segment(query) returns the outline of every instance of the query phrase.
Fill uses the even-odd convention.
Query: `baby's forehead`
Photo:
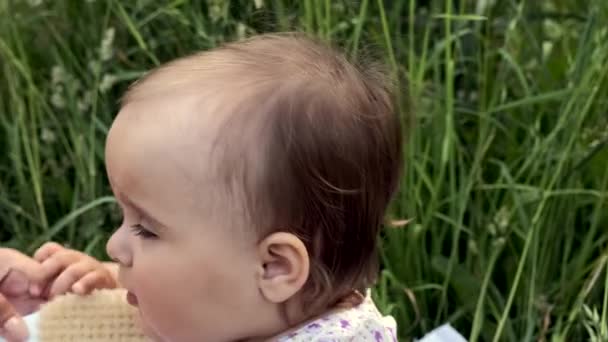
[[[179,200],[211,208],[209,198],[216,202],[224,195],[223,181],[222,153],[221,146],[216,143],[223,126],[216,115],[205,115],[199,107],[194,105],[198,102],[187,98],[156,99],[131,103],[124,107],[118,115],[109,132],[106,145],[106,164],[108,175],[115,189],[135,197],[164,197],[158,190],[167,186],[173,191],[180,193]]]
[[[199,92],[191,90],[154,97],[147,97],[127,103],[122,109],[116,119],[108,138],[108,146],[115,140],[120,140],[120,144],[137,144],[147,149],[146,154],[160,159],[150,162],[157,163],[169,163],[174,165],[175,169],[194,184],[201,185],[210,183],[224,184],[230,181],[232,171],[244,164],[256,165],[256,169],[262,167],[260,157],[262,153],[255,147],[260,145],[261,135],[260,121],[252,111],[247,111],[245,106],[239,100],[243,96],[222,94],[222,88],[218,87]]]

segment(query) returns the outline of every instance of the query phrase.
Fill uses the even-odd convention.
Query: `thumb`
[[[15,250],[3,248],[0,248],[0,282],[4,279],[11,270],[16,270],[22,273],[30,282],[40,282],[44,281],[44,277],[41,271],[42,267],[37,261]]]
[[[20,316],[16,312],[12,305],[8,301],[4,295],[0,294],[0,336],[10,341],[26,341],[29,335],[26,324]]]
[[[10,270],[4,277],[0,283],[0,293],[6,296],[11,297],[16,297],[21,296],[27,293],[29,286],[30,282],[26,275],[18,270]]]

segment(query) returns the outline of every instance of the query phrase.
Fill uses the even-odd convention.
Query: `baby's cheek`
[[[164,287],[163,284],[149,282],[145,284],[138,290],[141,292],[136,294],[139,302],[140,319],[139,323],[144,334],[156,341],[171,341],[176,340],[171,337],[180,330],[178,319],[179,313],[174,302],[172,300],[171,287]],[[164,338],[159,337],[164,336]]]

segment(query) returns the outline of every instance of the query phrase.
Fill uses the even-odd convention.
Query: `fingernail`
[[[41,290],[39,286],[37,285],[32,285],[30,288],[30,294],[35,297],[36,297],[40,296],[41,292]]]
[[[4,324],[4,328],[7,333],[8,340],[22,341],[26,341],[29,336],[27,327],[22,319],[16,317],[12,317]]]

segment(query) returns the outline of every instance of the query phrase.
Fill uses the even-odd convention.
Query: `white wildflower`
[[[89,106],[85,101],[81,100],[77,100],[77,103],[76,103],[78,111],[81,112],[85,112],[87,111]]]
[[[470,239],[469,240],[467,245],[469,252],[473,255],[478,255],[479,253],[479,249],[476,242],[474,240]]]
[[[209,16],[213,22],[217,22],[222,16],[222,10],[220,6],[218,5],[212,5],[209,9]]]
[[[111,88],[118,80],[118,79],[115,75],[109,74],[105,74],[107,75],[104,75],[99,85],[99,89],[102,93],[105,92]]]
[[[52,95],[50,100],[52,105],[57,108],[60,109],[64,108],[65,106],[65,100],[63,96],[62,91],[55,91]]]
[[[336,31],[339,32],[346,31],[349,27],[350,26],[349,22],[345,21],[342,21],[337,24]]]
[[[546,60],[547,58],[551,53],[553,49],[553,42],[549,41],[544,41],[542,44],[542,54],[543,60]]]
[[[592,149],[593,149],[600,145],[601,141],[599,139],[595,139],[593,140],[589,143],[589,147]]]
[[[473,102],[477,101],[478,99],[478,92],[473,90],[469,94],[469,100]]]
[[[496,1],[494,0],[477,0],[476,5],[475,14],[480,15],[485,15],[488,9],[494,7]]]
[[[343,13],[345,10],[345,5],[341,2],[333,2],[331,5],[331,6],[335,11],[337,13]]]
[[[82,82],[77,78],[70,75],[69,82],[69,86],[72,92],[73,91],[75,93],[79,92],[82,87]]]
[[[111,27],[105,30],[104,36],[101,43],[100,50],[100,57],[101,61],[106,61],[112,58],[113,52],[113,44],[115,36],[115,28]]]
[[[516,29],[518,21],[518,20],[514,18],[515,19],[510,20],[507,26],[507,32],[512,32]]]
[[[495,236],[497,233],[496,225],[492,222],[490,222],[487,227],[487,229],[488,233],[492,236]]]
[[[43,2],[43,0],[28,0],[29,5],[32,7],[36,7],[40,6]]]
[[[500,237],[492,241],[492,248],[494,249],[498,248],[502,248],[506,243],[506,238],[504,237]]]
[[[592,131],[590,128],[587,127],[583,129],[581,133],[581,140],[587,141],[588,140],[591,138],[593,132]]]
[[[264,5],[264,1],[262,0],[254,0],[255,8],[258,9],[262,8]]]
[[[552,40],[557,40],[563,36],[563,30],[562,26],[555,21],[550,19],[545,19],[543,22],[543,30],[546,34],[547,37]]]
[[[552,12],[557,12],[558,10],[553,2],[549,1],[543,1],[539,3],[541,10],[544,11],[551,13]]]
[[[505,207],[501,207],[497,213],[496,214],[494,219],[497,225],[499,232],[504,233],[510,224],[510,215],[509,210]]]
[[[56,141],[56,137],[55,133],[51,130],[47,128],[43,128],[41,134],[41,140],[45,142],[46,143],[50,144]]]
[[[88,63],[89,70],[94,74],[98,74],[99,73],[101,69],[101,63],[100,65],[99,61],[93,60]]]
[[[92,95],[91,91],[85,91],[80,99],[77,100],[77,108],[80,112],[84,112],[88,110],[88,109],[91,105],[92,101]]]
[[[240,39],[242,39],[246,37],[247,31],[247,26],[244,24],[239,22],[237,25],[237,37]]]
[[[207,0],[209,14],[209,18],[210,18],[212,22],[216,22],[220,20],[222,18],[223,14],[223,10],[222,6],[224,2],[221,0]]]
[[[158,47],[159,45],[158,41],[152,37],[147,40],[148,46],[152,49],[154,49]]]
[[[56,86],[63,83],[65,80],[65,71],[62,66],[58,65],[54,65],[51,71],[51,81],[53,86]]]
[[[420,224],[414,224],[409,231],[414,236],[419,236],[424,231],[424,227]]]

